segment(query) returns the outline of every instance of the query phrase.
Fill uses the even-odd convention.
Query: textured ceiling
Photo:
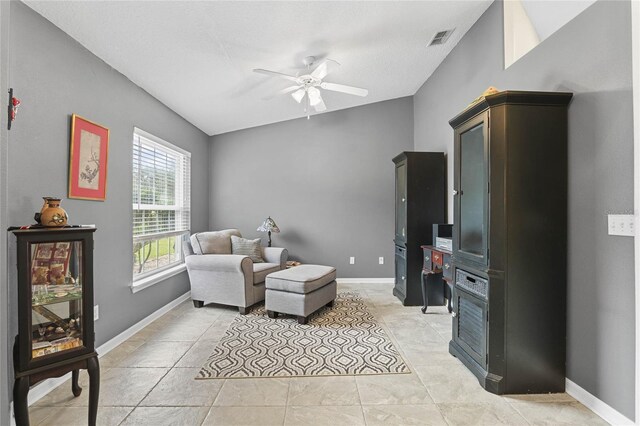
[[[264,101],[264,98],[289,85],[287,81],[253,73],[252,68],[264,68],[292,74],[303,70],[302,59],[309,55],[337,60],[343,65],[328,76],[325,81],[369,88],[369,96],[365,98],[324,91],[323,96],[329,112],[336,110],[414,94],[490,4],[492,0],[471,1],[357,2],[303,1],[277,2],[73,1],[24,1],[27,5],[60,28],[114,68],[206,133],[211,135],[305,116],[304,109],[287,94]],[[427,48],[427,44],[437,30],[456,29],[445,45]]]

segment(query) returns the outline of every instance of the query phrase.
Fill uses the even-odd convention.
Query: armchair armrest
[[[285,269],[288,256],[288,250],[284,248],[270,247],[261,247],[262,251],[262,256],[266,263],[275,263],[280,264],[281,268]]]
[[[238,272],[243,273],[246,271],[252,271],[253,268],[251,259],[247,256],[237,255],[228,255],[192,255],[185,258],[185,262],[189,270],[196,270],[220,272]]]

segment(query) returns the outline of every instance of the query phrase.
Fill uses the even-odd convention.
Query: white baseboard
[[[190,298],[190,291],[170,302],[132,326],[95,349],[99,358],[105,355],[148,325],[172,309]],[[33,387],[28,394],[28,404],[31,405],[59,386],[71,377],[71,372],[58,378],[48,379]]]
[[[609,423],[616,426],[621,425],[634,425],[635,423],[619,412],[575,383],[568,379],[565,379],[566,392],[592,411]]]
[[[394,284],[396,279],[392,278],[336,278],[336,282],[339,284]]]

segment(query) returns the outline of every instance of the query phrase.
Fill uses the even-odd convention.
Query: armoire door
[[[395,243],[398,245],[404,246],[406,241],[407,211],[407,162],[403,161],[396,165],[396,191],[395,210],[396,214],[395,231]]]
[[[464,259],[487,266],[488,220],[488,134],[487,130],[488,114],[484,113],[462,125],[455,132],[455,138],[456,148],[455,152],[456,172],[454,176],[454,186],[455,190],[454,207],[455,214],[453,250],[457,259]]]

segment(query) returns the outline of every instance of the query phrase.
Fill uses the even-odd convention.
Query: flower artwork
[[[104,201],[106,197],[107,161],[109,138],[109,129],[73,114],[72,119],[72,130],[70,150],[69,194],[69,198],[74,198]]]

